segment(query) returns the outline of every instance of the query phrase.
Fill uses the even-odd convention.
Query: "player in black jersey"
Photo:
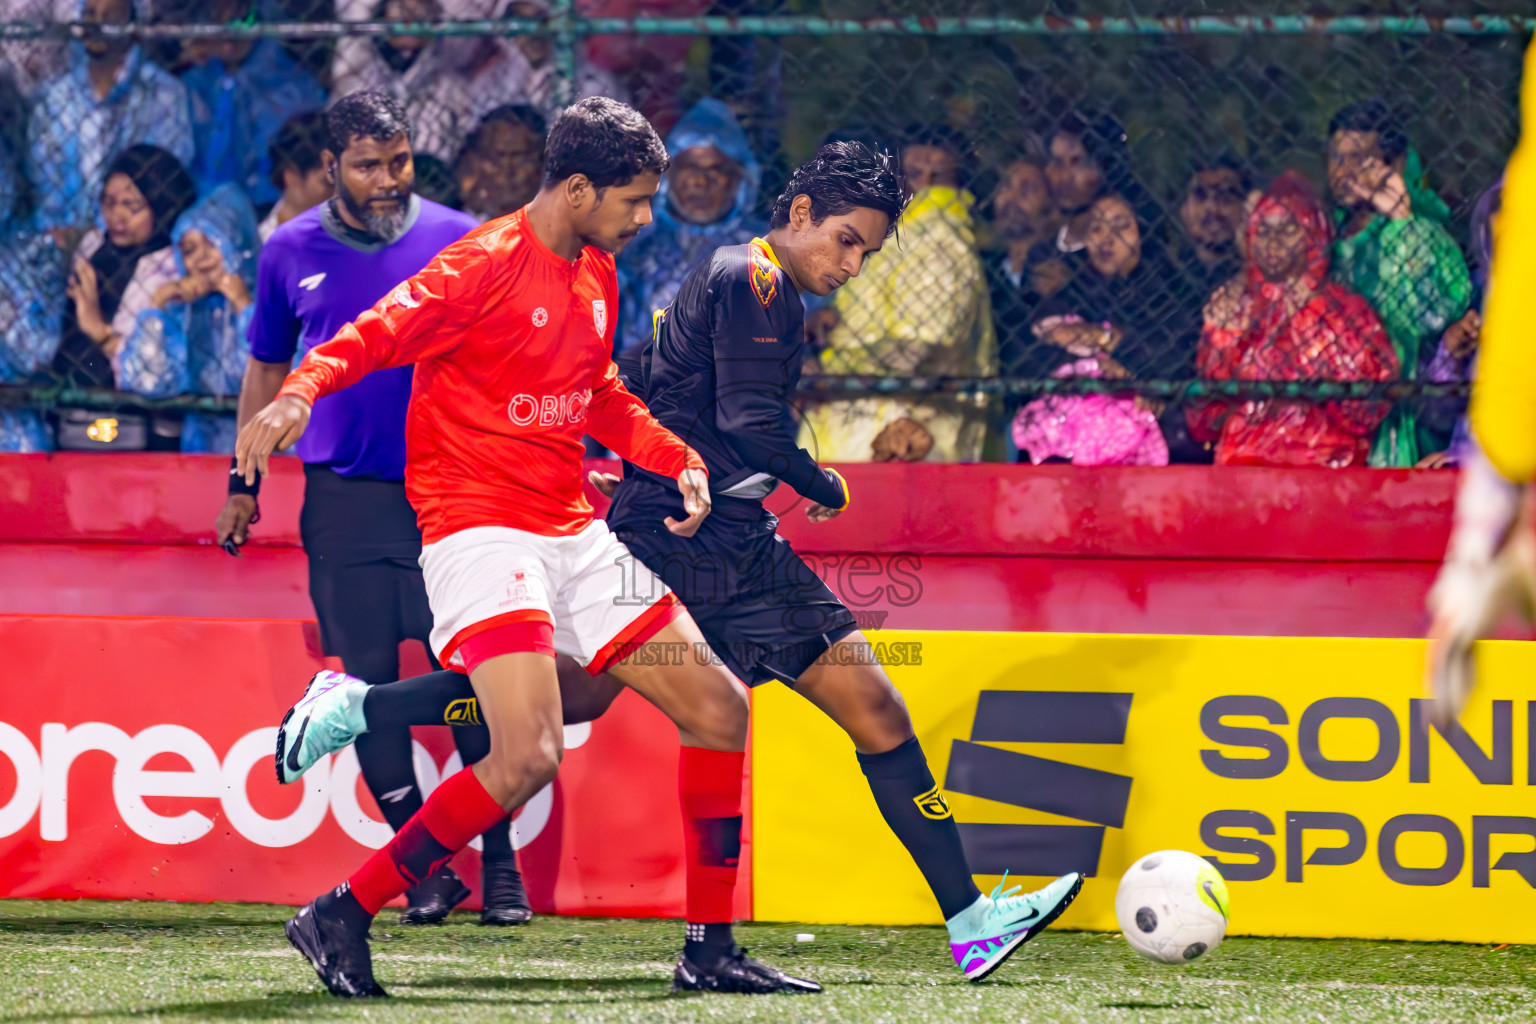
[[[810,502],[805,513],[812,522],[828,521],[848,507],[850,495],[844,478],[799,447],[792,401],[806,352],[801,294],[827,295],[861,271],[864,259],[894,233],[906,200],[892,160],[858,143],[830,143],[795,173],[775,205],[770,232],[746,245],[723,247],[693,270],[668,309],[658,312],[653,338],[623,366],[628,387],[646,401],[655,417],[701,454],[709,470],[713,509],[691,539],[656,527],[683,512],[675,486],[626,463],[623,481],[594,475],[593,483],[613,496],[606,520],[621,541],[681,598],[718,657],[749,687],[777,679],[818,706],[848,732],[883,817],[924,875],[946,919],[955,963],[972,979],[983,978],[1060,914],[1081,890],[1082,876],[1071,872],[1037,892],[981,894],[974,884],[956,826],[920,748],[904,703],[848,610],[781,536],[763,501],[782,481]],[[736,952],[728,922],[693,933],[675,976],[675,987],[767,991],[785,987]],[[446,701],[472,695],[445,674],[392,685],[393,690],[414,684],[422,691],[421,721],[440,721]],[[725,849],[739,846],[740,819],[717,819],[717,841]]]

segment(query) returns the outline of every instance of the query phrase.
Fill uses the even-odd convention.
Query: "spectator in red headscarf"
[[[1287,172],[1271,184],[1246,221],[1247,259],[1244,274],[1216,291],[1206,307],[1196,364],[1201,375],[1210,379],[1340,381],[1396,379],[1400,364],[1379,319],[1365,299],[1329,278],[1331,229],[1322,202],[1300,173]],[[1373,434],[1390,405],[1366,400],[1324,401],[1272,398],[1237,402],[1213,402],[1189,411],[1191,431],[1198,439],[1216,442],[1216,463],[1229,464],[1340,467],[1365,464]]]

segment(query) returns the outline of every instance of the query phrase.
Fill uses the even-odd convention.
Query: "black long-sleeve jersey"
[[[672,304],[658,314],[652,338],[633,355],[618,362],[628,389],[643,399],[655,417],[697,451],[707,464],[712,495],[764,499],[781,480],[808,500],[836,509],[848,504],[847,488],[839,474],[821,467],[797,442],[797,417],[792,403],[805,353],[804,312],[800,296],[766,241],[756,238],[749,244],[719,248],[688,275]],[[626,464],[626,474],[652,475]]]

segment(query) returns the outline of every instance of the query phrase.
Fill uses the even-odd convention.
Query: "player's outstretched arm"
[[[397,286],[371,308],[339,330],[332,339],[312,349],[285,382],[279,395],[292,395],[312,406],[318,399],[355,384],[372,371],[409,365],[450,351],[458,345],[465,333],[480,317],[484,303],[493,300],[495,270],[483,246],[472,237],[449,245],[418,273]]]
[[[268,472],[268,459],[274,451],[290,446],[302,436],[310,420],[311,404],[292,394],[281,394],[248,422],[240,431],[236,445],[236,472],[250,484],[254,483],[258,471],[264,477]]]
[[[684,470],[695,469],[702,475],[706,472],[703,461],[697,453],[675,434],[655,419],[643,402],[625,387],[618,375],[617,367],[610,360],[603,373],[594,384],[588,410],[587,430],[590,435],[621,458],[655,474],[678,480],[681,488]],[[707,486],[703,491],[706,509],[708,504]],[[685,499],[690,491],[684,487]]]

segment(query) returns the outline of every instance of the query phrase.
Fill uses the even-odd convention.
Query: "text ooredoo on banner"
[[[302,623],[293,621],[0,616],[0,779],[0,896],[143,898],[301,903],[344,877],[391,833],[377,817],[350,749],[316,765],[299,785],[279,787],[270,768],[276,724],[319,664],[306,650]],[[680,917],[683,909],[681,822],[676,800],[677,733],[659,712],[627,693],[601,721],[568,729],[562,776],[521,810],[511,827],[532,902],[539,912]],[[416,775],[425,790],[461,766],[445,729],[417,730]],[[466,880],[478,890],[478,858],[466,853],[457,864]],[[750,875],[738,891],[738,914],[750,917]]]

